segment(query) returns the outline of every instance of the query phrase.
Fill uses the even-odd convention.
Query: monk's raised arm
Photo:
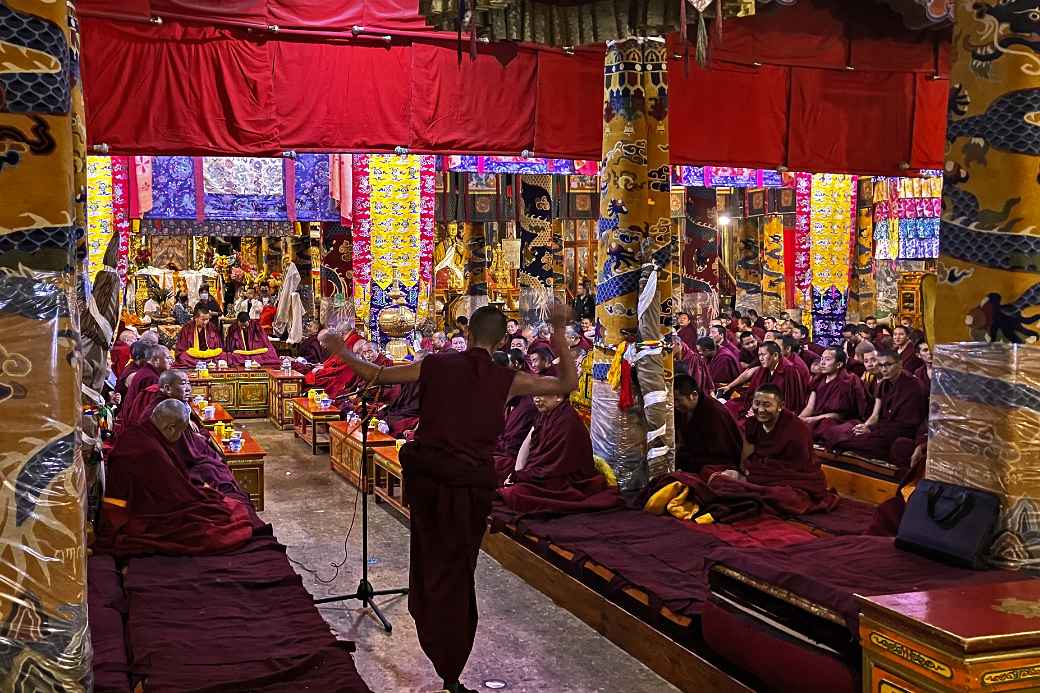
[[[344,361],[353,371],[370,384],[399,384],[417,382],[420,376],[421,362],[415,362],[396,366],[382,367],[359,358],[346,346],[343,339],[339,336],[326,330],[319,334],[319,341],[331,355],[335,355]]]

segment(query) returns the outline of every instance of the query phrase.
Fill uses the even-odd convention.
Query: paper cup
[[[212,420],[215,416],[215,406],[208,406],[203,409],[203,418],[207,420]]]

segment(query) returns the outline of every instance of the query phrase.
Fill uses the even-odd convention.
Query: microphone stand
[[[375,590],[368,578],[368,457],[369,453],[368,442],[369,423],[375,414],[369,414],[369,400],[373,396],[370,390],[360,392],[361,418],[361,459],[359,479],[360,492],[362,496],[362,576],[356,592],[351,594],[328,597],[314,600],[315,605],[356,599],[362,602],[363,607],[371,609],[387,633],[392,633],[392,625],[374,602],[372,597],[390,595],[408,595],[408,588]],[[377,393],[379,388],[374,388]]]

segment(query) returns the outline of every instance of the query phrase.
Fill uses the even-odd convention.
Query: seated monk
[[[311,386],[323,389],[330,398],[336,398],[347,393],[354,385],[357,377],[353,370],[341,359],[337,355],[332,355],[321,364],[305,376],[305,383]],[[345,346],[356,354],[360,353],[364,341],[358,333],[352,331],[344,339]]]
[[[514,469],[517,457],[524,441],[533,426],[538,413],[531,396],[522,396],[513,398],[507,402],[504,427],[497,439],[493,456],[498,484],[504,483]]]
[[[594,465],[591,439],[587,428],[567,398],[556,395],[546,396],[533,397],[538,416],[518,455],[514,470],[498,494],[509,508],[518,512],[551,512],[556,513],[583,512],[606,509],[622,505],[622,499],[616,487],[612,487]]]
[[[390,435],[396,438],[406,438],[411,439],[411,435],[418,424],[420,395],[418,382],[402,384],[395,399],[387,407],[382,417],[387,424]],[[425,357],[425,352],[418,352],[414,358],[414,362],[419,362]]]
[[[775,342],[765,341],[759,348],[759,367],[747,369],[739,378],[723,388],[723,393],[731,393],[746,382],[750,392],[757,392],[763,385],[770,384],[775,385],[782,394],[785,408],[799,413],[804,407],[807,397],[801,375],[791,366],[784,363],[780,348]],[[752,416],[750,397],[727,401],[725,406],[741,427],[745,420]]]
[[[146,359],[142,367],[127,378],[127,390],[120,409],[117,415],[117,421],[122,425],[124,414],[135,406],[135,400],[150,386],[157,384],[160,375],[170,367],[170,357],[169,350],[164,346],[156,344],[145,347]]]
[[[727,384],[734,381],[740,374],[742,370],[738,356],[728,349],[720,349],[715,341],[709,337],[697,339],[697,350],[699,354],[706,363],[713,383],[719,385]]]
[[[815,440],[820,440],[827,429],[836,424],[850,420],[860,421],[868,415],[868,399],[861,379],[848,372],[845,367],[847,357],[845,350],[839,347],[827,347],[819,359],[818,374],[813,379],[807,404],[800,414],[800,418],[809,426]]]
[[[119,337],[113,345],[110,351],[110,363],[112,372],[118,380],[123,371],[132,361],[131,352],[131,345],[137,341],[137,334],[131,330],[126,329],[120,332]]]
[[[127,382],[133,374],[144,366],[146,362],[146,358],[150,345],[141,340],[137,340],[130,347],[131,361],[122,369],[122,373],[118,376],[114,390],[119,399],[120,404],[126,397],[128,386]]]
[[[901,359],[894,350],[882,350],[878,355],[878,366],[882,376],[872,414],[863,424],[855,421],[833,426],[822,435],[821,442],[836,450],[856,453],[870,458],[891,461],[891,448],[897,438],[913,438],[922,422],[927,418],[928,400],[919,382],[912,376],[903,372]]]
[[[704,466],[721,466],[735,469],[739,465],[743,441],[741,434],[735,422],[723,405],[699,387],[694,379],[678,372],[674,378],[675,420],[675,429],[677,436],[676,469],[689,472],[699,472]]]
[[[145,554],[198,555],[226,552],[238,548],[252,537],[255,524],[246,505],[215,490],[193,484],[172,448],[189,425],[189,407],[182,402],[167,399],[157,405],[148,421],[125,430],[116,441],[106,468],[105,494],[95,547],[95,551],[122,557]]]
[[[247,359],[254,361],[264,366],[277,366],[280,362],[278,355],[268,336],[261,328],[257,320],[251,320],[247,312],[239,312],[235,322],[229,326],[224,340],[224,348],[227,355],[228,364],[234,366],[242,366]]]
[[[933,356],[929,345],[927,341],[921,341],[916,346],[917,356],[922,362],[922,366],[912,373],[920,382],[926,394],[930,395],[933,372]]]
[[[923,360],[917,355],[916,343],[911,339],[911,330],[907,327],[903,325],[896,325],[892,330],[892,346],[902,361],[904,371],[911,375],[925,364]]]
[[[871,344],[868,348],[864,349],[861,353],[861,358],[864,369],[863,373],[860,377],[872,408],[873,400],[877,397],[878,383],[879,385],[877,352]]]
[[[746,366],[753,366],[758,364],[758,347],[760,340],[764,339],[765,331],[763,330],[760,337],[751,332],[742,332],[739,336],[739,341],[740,345],[739,356],[740,363]]]
[[[800,375],[807,391],[813,376],[810,370],[810,365],[800,356],[803,352],[802,344],[792,335],[785,335],[779,341],[784,359],[786,364],[794,368]]]
[[[175,347],[176,356],[175,365],[181,367],[193,368],[198,362],[216,360],[224,358],[224,350],[219,330],[210,318],[210,313],[201,305],[196,305],[192,319],[181,328]]]
[[[673,338],[672,343],[676,373],[684,373],[692,377],[696,383],[699,391],[709,393],[715,392],[715,383],[708,364],[699,352],[687,346],[685,342],[677,338]]]
[[[312,365],[324,362],[329,357],[328,353],[321,344],[318,338],[318,334],[321,330],[321,326],[317,324],[312,320],[308,319],[304,324],[304,328],[307,335],[298,346],[297,353],[299,357],[304,359],[307,363]]]
[[[745,443],[742,451],[741,480],[752,485],[772,488],[770,504],[790,514],[801,514],[833,510],[839,500],[838,496],[829,489],[820,465],[814,458],[812,439],[808,426],[791,411],[784,407],[784,395],[776,385],[764,384],[754,392],[751,409],[753,416],[745,426]],[[709,479],[709,486],[716,492],[734,484],[732,472],[724,472],[731,479],[718,483]]]

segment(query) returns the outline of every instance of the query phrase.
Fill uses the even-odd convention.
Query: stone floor
[[[676,689],[485,554],[481,555],[476,575],[481,616],[476,642],[463,682],[478,690],[503,689],[494,682],[505,682],[505,690],[523,692],[580,693],[667,693]],[[273,524],[277,537],[288,546],[288,554],[304,578],[304,586],[317,597],[354,592],[360,576],[361,510],[355,489],[330,470],[327,451],[312,457],[309,446],[293,439],[291,431],[278,431],[266,423],[240,421],[268,451],[265,468],[265,519]],[[378,601],[394,626],[393,634],[386,634],[372,615],[353,601],[322,606],[321,612],[340,638],[357,643],[356,663],[362,677],[375,692],[416,693],[437,690],[440,682],[420,649],[403,596]],[[403,587],[407,582],[408,554],[408,528],[393,512],[370,503],[370,579],[376,590]],[[334,583],[322,584],[306,571],[315,571],[322,581],[329,581],[336,572],[330,563],[344,561],[344,536],[353,521],[353,529],[346,543],[346,561]]]

